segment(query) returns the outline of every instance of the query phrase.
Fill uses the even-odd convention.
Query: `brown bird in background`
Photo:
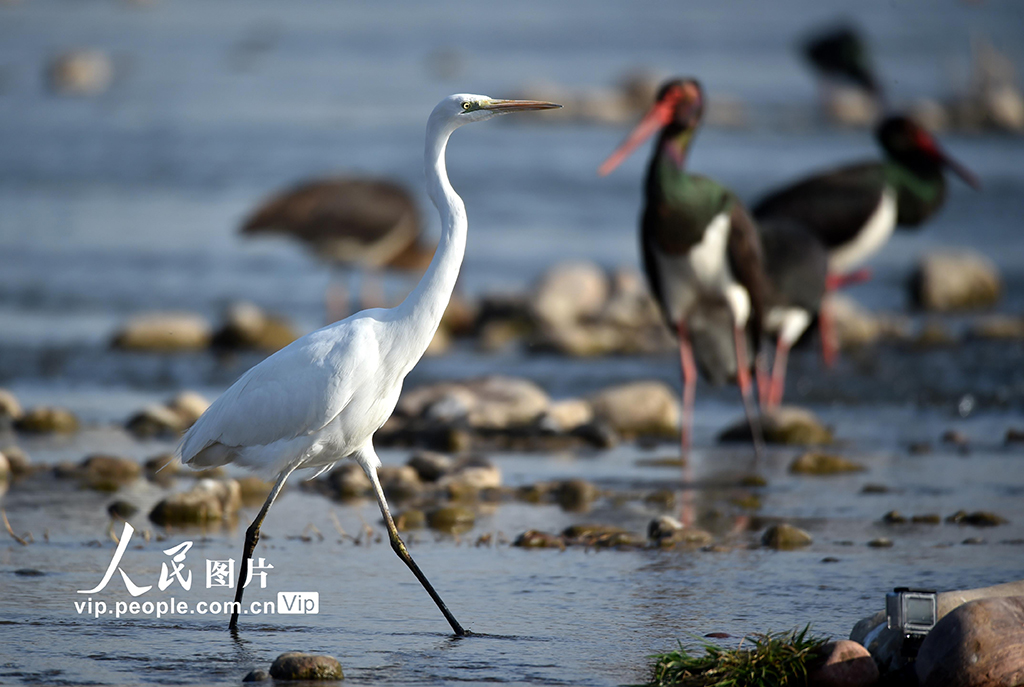
[[[350,302],[344,287],[332,281],[325,298],[327,319],[332,322],[364,306],[367,294],[379,305],[383,304],[383,293],[378,280],[369,278],[384,269],[418,271],[426,268],[434,249],[421,243],[421,223],[415,201],[405,188],[389,180],[345,177],[307,181],[272,197],[253,212],[239,230],[246,235],[273,233],[290,236],[301,241],[318,257],[335,266],[363,269],[362,288],[357,290]]]

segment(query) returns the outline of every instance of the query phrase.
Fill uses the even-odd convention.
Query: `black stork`
[[[829,288],[837,288],[845,283],[866,278],[866,271],[858,269],[884,246],[897,226],[909,228],[919,227],[939,210],[946,197],[945,169],[951,170],[973,188],[979,189],[979,182],[970,171],[946,153],[928,131],[907,116],[890,115],[876,127],[876,137],[884,152],[884,160],[850,165],[817,174],[770,193],[754,206],[754,216],[760,224],[783,219],[801,223],[822,242],[828,251]],[[836,352],[824,310],[822,330],[826,359],[830,363]]]
[[[302,242],[318,257],[335,266],[359,267],[371,271],[386,269],[418,271],[426,268],[434,249],[421,243],[419,214],[413,196],[403,187],[386,179],[347,177],[333,177],[304,182],[271,197],[248,216],[240,230],[245,235],[276,233],[290,236]],[[335,293],[338,289],[333,287],[328,296],[327,319],[333,321],[342,315],[344,297]],[[362,305],[358,296],[354,300],[357,307]]]
[[[882,98],[881,86],[875,74],[866,43],[857,29],[848,25],[839,25],[815,34],[805,41],[802,46],[802,52],[812,67],[825,78],[850,82],[859,87],[875,98]]]
[[[626,140],[600,165],[599,174],[607,175],[651,135],[659,134],[647,171],[640,237],[644,268],[649,286],[660,306],[664,319],[678,336],[683,383],[683,410],[681,444],[684,457],[689,452],[697,371],[691,337],[695,329],[711,328],[709,336],[693,337],[696,344],[717,342],[722,350],[723,337],[715,335],[715,323],[727,322],[725,350],[705,351],[700,360],[735,362],[735,376],[742,394],[745,411],[754,437],[755,455],[761,456],[763,441],[752,395],[747,334],[748,326],[756,348],[762,327],[764,294],[767,287],[761,244],[755,224],[742,203],[731,191],[714,180],[687,172],[684,162],[703,114],[704,98],[700,83],[694,79],[673,79],[661,86],[653,105]]]

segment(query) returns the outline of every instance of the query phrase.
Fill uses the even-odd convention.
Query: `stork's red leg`
[[[755,358],[755,370],[759,405],[764,410],[768,408],[770,397],[770,392],[771,376],[768,367],[767,353],[762,351]]]
[[[764,450],[764,440],[759,418],[754,404],[749,369],[749,361],[746,351],[745,332],[739,327],[734,327],[734,338],[737,362],[737,380],[740,388],[746,414],[751,429],[756,461],[761,462]]]
[[[828,298],[822,300],[819,310],[818,317],[819,331],[821,339],[823,361],[828,368],[833,367],[838,356],[838,345],[832,320],[829,307]]]
[[[780,337],[777,342],[776,352],[772,374],[771,385],[768,397],[767,409],[771,410],[778,406],[781,402],[784,394],[787,363],[790,346]]]
[[[677,326],[677,334],[679,342],[682,383],[682,403],[681,436],[680,434],[683,486],[680,508],[680,520],[684,527],[692,527],[695,523],[695,515],[694,496],[690,486],[692,482],[692,466],[690,455],[697,371],[685,321],[680,320]]]

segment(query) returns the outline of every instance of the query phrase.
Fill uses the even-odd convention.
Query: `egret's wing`
[[[212,404],[186,434],[180,446],[181,459],[186,462],[215,442],[230,447],[260,446],[314,432],[324,427],[348,405],[356,391],[370,380],[363,379],[378,367],[379,348],[371,319],[362,318],[344,321],[309,334],[277,352],[249,370]]]

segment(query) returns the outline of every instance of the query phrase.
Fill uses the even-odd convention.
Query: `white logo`
[[[319,610],[319,592],[279,592],[277,596],[277,614],[318,614]]]

